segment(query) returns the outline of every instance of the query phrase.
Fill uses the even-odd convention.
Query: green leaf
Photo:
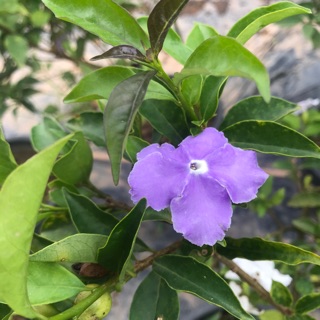
[[[214,36],[218,35],[218,33],[212,26],[205,24],[197,22],[189,34],[186,40],[186,45],[193,50],[194,50],[204,41]]]
[[[320,201],[319,192],[313,191],[306,191],[295,194],[290,200],[289,199],[288,206],[296,208],[315,208],[320,207]]]
[[[31,158],[23,164],[15,169],[6,179],[0,192],[0,218],[1,222],[0,227],[0,259],[3,266],[10,266],[10,268],[0,268],[0,299],[6,303],[19,314],[29,318],[35,318],[36,314],[30,305],[27,293],[26,281],[29,255],[30,248],[38,211],[45,191],[45,188],[55,160],[59,152],[72,136],[69,135]]]
[[[174,81],[178,84],[182,79],[192,75],[197,74],[220,76],[238,76],[247,78],[256,82],[256,84],[260,93],[267,102],[270,98],[269,78],[267,72],[261,61],[234,39],[223,36],[216,36],[206,40],[201,44],[197,48],[192,54],[186,63],[184,68],[180,74],[175,74]]]
[[[259,314],[259,319],[262,320],[286,320],[286,318],[280,311],[274,310],[266,310],[268,311],[264,311],[260,316]]]
[[[217,246],[216,248],[218,253],[225,256],[230,259],[238,257],[245,258],[249,260],[272,260],[282,262],[291,265],[295,265],[303,263],[311,263],[316,265],[320,265],[320,256],[306,250],[301,249],[292,245],[278,242],[264,240],[260,238],[249,238],[233,239],[228,237],[226,238],[227,246],[225,247]]]
[[[166,100],[145,100],[142,104],[139,110],[140,114],[145,117],[158,132],[167,137],[174,145],[178,145],[184,138],[190,134],[186,121],[184,113],[182,109],[177,106],[174,102]]]
[[[114,228],[110,234],[107,241],[106,245],[99,250],[98,257],[99,264],[103,265],[107,269],[118,274],[122,273],[126,264],[129,260],[132,254],[134,245],[137,235],[144,213],[146,207],[146,203],[145,199],[141,199],[137,204]]]
[[[320,236],[320,228],[319,224],[312,220],[306,217],[301,217],[298,219],[294,219],[292,222],[293,226],[297,228],[299,230],[305,233],[308,233],[317,236],[317,237]],[[319,198],[319,193],[318,196]]]
[[[255,319],[245,312],[229,286],[220,276],[207,266],[190,257],[171,255],[167,255],[155,260],[153,264],[153,270],[163,278],[168,284],[172,288],[176,290],[188,292],[195,295],[209,303],[214,304],[221,307],[234,316],[239,319]]]
[[[0,169],[0,186],[2,185],[7,177],[17,166],[17,164],[11,151],[10,145],[6,141],[0,124],[0,164],[1,162]]]
[[[118,185],[121,161],[126,143],[126,141],[132,127],[135,116],[143,100],[149,83],[151,79],[156,73],[153,71],[139,73],[123,81],[114,88],[104,112],[104,124],[106,144],[108,153],[110,160],[114,184]]]
[[[29,298],[32,305],[38,305],[54,303],[56,302],[65,300],[74,296],[84,290],[85,286],[76,276],[57,263],[39,262],[30,261],[28,271],[28,283],[27,283]]]
[[[292,305],[293,299],[293,298],[288,288],[281,283],[276,281],[273,281],[272,284],[271,291],[270,293],[273,300],[277,303],[284,306],[289,307]]]
[[[195,75],[187,78],[182,81],[181,86],[181,91],[184,96],[186,100],[190,105],[194,106],[199,104],[199,99],[200,99],[204,76],[200,75]]]
[[[81,132],[76,132],[73,137],[74,142],[69,151],[58,160],[53,168],[53,172],[58,179],[72,185],[82,182],[88,181],[89,177],[91,173],[93,162],[92,152],[86,140]]]
[[[157,57],[162,48],[163,43],[170,28],[175,21],[182,9],[187,4],[188,0],[160,0],[156,5],[150,14],[147,23],[150,41],[151,47],[154,57]]]
[[[309,9],[287,1],[271,4],[273,5],[258,8],[252,11],[237,22],[226,35],[235,38],[242,44],[243,44],[248,40],[261,29],[270,24],[281,20],[294,15],[301,14],[312,13]]]
[[[149,206],[146,210],[143,220],[146,221],[150,220],[153,221],[164,221],[170,224],[172,224],[171,215],[171,213],[169,209],[167,208],[160,211],[157,211],[153,209],[150,207]]]
[[[121,45],[112,48],[100,55],[94,57],[89,60],[93,61],[111,58],[130,59],[144,61],[146,61],[146,57],[137,49],[134,47],[126,45]]]
[[[103,127],[103,114],[99,112],[84,112],[72,119],[67,122],[66,127],[72,130],[77,131],[82,131],[85,138],[91,141],[96,145],[100,147],[105,147],[105,143]]]
[[[160,318],[174,320],[179,320],[179,302],[177,292],[169,287],[163,279],[154,272],[150,272],[147,276],[141,283],[135,293],[133,299],[131,306],[129,320],[152,320]]]
[[[295,307],[295,311],[299,314],[302,314],[310,312],[316,309],[320,308],[320,293],[311,293],[311,294],[301,297],[296,303]]]
[[[144,46],[147,47],[149,43],[147,36],[133,17],[123,8],[110,0],[96,0],[93,4],[91,0],[71,0],[67,1],[61,0],[43,0],[43,3],[51,10],[52,10],[56,17],[77,25],[101,38],[105,42],[114,46],[126,44],[133,46],[144,52]]]
[[[229,126],[241,121],[248,120],[257,120],[276,121],[294,111],[299,107],[295,104],[285,100],[275,97],[271,97],[270,103],[266,103],[262,97],[258,96],[253,96],[240,101],[230,109],[225,118],[219,129],[222,130]]]
[[[97,205],[88,198],[84,196],[69,192],[67,189],[63,189],[64,195],[66,200],[70,215],[75,226],[77,230],[81,233],[92,233],[104,235],[109,235],[112,230],[116,225],[119,221],[114,217],[108,213],[98,208]]]
[[[298,132],[280,124],[268,121],[257,121],[249,120],[245,121],[239,122],[225,129],[223,134],[228,138],[230,143],[237,147],[244,149],[250,149],[264,153],[296,157],[309,157],[320,158],[320,148],[312,141]]]
[[[126,149],[126,153],[132,163],[135,163],[137,160],[136,156],[138,152],[142,151],[141,150],[149,145],[149,143],[135,136],[129,135],[127,140]]]
[[[52,244],[39,251],[35,253],[30,256],[30,261],[55,262],[88,262],[97,263],[97,253],[99,248],[103,246],[106,242],[107,236],[102,235],[98,234],[75,234]]]
[[[19,35],[7,35],[4,40],[4,45],[8,51],[11,56],[15,61],[19,67],[23,67],[25,64],[27,57],[27,53],[29,48],[27,40],[23,37]]]

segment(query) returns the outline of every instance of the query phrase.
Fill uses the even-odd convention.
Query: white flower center
[[[191,175],[192,174],[202,174],[208,172],[208,166],[206,161],[204,160],[192,160],[189,165]]]

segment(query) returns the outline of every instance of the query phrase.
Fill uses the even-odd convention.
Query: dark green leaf
[[[163,279],[154,272],[150,272],[148,276],[142,281],[134,295],[130,311],[130,320],[152,320],[161,318],[171,320],[179,319],[179,302],[177,292],[169,287]]]
[[[272,284],[271,291],[270,293],[273,300],[277,303],[284,306],[289,307],[292,305],[293,299],[293,298],[288,288],[281,283],[276,281],[273,281]]]
[[[185,78],[197,74],[220,76],[238,76],[247,78],[255,81],[260,93],[267,102],[270,98],[269,78],[267,72],[261,61],[234,39],[222,36],[215,36],[201,43],[187,61],[184,68],[180,74],[175,74],[174,80],[176,84]]]
[[[48,183],[49,193],[49,200],[56,204],[58,206],[63,207],[67,207],[67,205],[66,201],[64,197],[63,190],[64,188],[71,192],[78,194],[79,193],[78,189],[74,186],[57,179],[53,180]]]
[[[286,317],[286,320],[318,320],[308,315],[294,315],[290,317]],[[272,318],[272,320],[276,320],[274,319]]]
[[[227,246],[225,247],[217,246],[216,248],[219,253],[231,259],[238,257],[245,258],[249,260],[270,260],[279,261],[291,265],[295,265],[303,263],[310,263],[320,265],[320,256],[306,250],[301,249],[292,245],[278,242],[264,240],[260,238],[246,238],[238,239],[226,238]]]
[[[66,125],[69,129],[76,131],[82,131],[82,132],[86,139],[90,140],[96,145],[102,147],[106,146],[105,145],[103,125],[103,114],[99,112],[84,112],[76,117],[68,121]]]
[[[204,41],[219,34],[217,32],[212,26],[200,23],[197,22],[189,34],[186,40],[186,45],[193,50],[194,50]]]
[[[239,42],[243,44],[255,34],[260,30],[269,24],[273,23],[294,15],[300,14],[311,13],[311,11],[303,7],[288,1],[284,1],[282,2],[276,3],[269,6],[257,8],[241,19],[231,28],[227,35],[231,37],[236,38]]]
[[[77,25],[101,38],[105,42],[114,46],[126,44],[131,45],[144,52],[144,46],[147,47],[149,42],[146,34],[132,16],[123,8],[110,0],[96,0],[93,4],[91,0],[70,0],[66,1],[62,0],[43,0],[44,4],[59,18]]]
[[[126,149],[126,153],[132,163],[135,163],[137,160],[136,156],[138,152],[142,151],[141,150],[149,145],[149,143],[135,136],[129,135],[127,140]]]
[[[114,217],[108,213],[100,209],[88,198],[82,195],[75,194],[68,191],[64,188],[64,196],[66,200],[70,215],[75,226],[80,233],[88,233],[105,235],[109,235],[112,230],[119,221]]]
[[[154,221],[164,221],[168,223],[172,224],[170,209],[164,209],[160,211],[156,211],[150,207],[149,206],[146,210],[143,221],[144,220],[145,221],[149,220]]]
[[[174,102],[166,100],[145,100],[140,107],[139,111],[151,124],[155,129],[163,135],[169,138],[171,142],[175,145],[179,144],[184,138],[190,134],[185,118],[183,110],[177,106]]]
[[[224,132],[230,143],[237,147],[245,149],[250,149],[265,153],[275,154],[296,157],[309,157],[320,158],[320,148],[312,141],[298,132],[280,124],[268,121],[247,121],[239,122],[225,129]]]
[[[259,120],[276,121],[288,114],[296,110],[298,107],[297,105],[285,100],[275,97],[271,97],[270,103],[266,103],[262,97],[258,96],[253,96],[240,101],[230,109],[220,127],[220,131],[231,125],[244,120]]]
[[[84,290],[85,286],[76,276],[57,263],[39,262],[32,261],[29,263],[28,274],[28,281],[27,285],[30,302],[34,305],[48,304],[64,300],[72,297]]]
[[[30,261],[55,262],[88,262],[97,263],[97,255],[98,249],[104,245],[107,240],[107,236],[102,235],[98,234],[76,234],[69,237],[65,238],[60,241],[54,243],[35,253],[30,256]]]
[[[112,231],[108,238],[106,245],[99,250],[98,257],[99,264],[103,265],[106,269],[118,274],[122,273],[126,264],[129,260],[132,254],[135,241],[144,213],[146,205],[146,201],[143,199],[118,223]]]
[[[126,45],[121,45],[112,48],[100,55],[94,57],[89,60],[93,61],[111,58],[130,59],[144,61],[146,61],[146,57],[137,49],[134,47]]]
[[[10,312],[11,314],[11,308],[8,306],[4,304],[1,304],[0,302],[0,319],[6,319],[6,317]]]
[[[167,255],[156,260],[153,264],[153,270],[161,276],[168,284],[173,289],[181,291],[189,292],[210,303],[221,307],[231,314],[239,319],[253,319],[250,315],[245,312],[229,286],[220,276],[207,266],[190,257],[171,255]]]
[[[311,294],[301,297],[296,303],[295,309],[298,314],[302,314],[307,313],[316,309],[320,308],[320,293],[311,293]]]
[[[182,9],[187,4],[188,0],[160,0],[151,12],[147,23],[150,41],[152,52],[156,58],[162,48],[163,43],[170,28],[175,21]]]
[[[33,318],[37,316],[30,304],[28,299],[26,286],[29,252],[38,212],[45,190],[46,185],[55,160],[59,152],[72,136],[67,136],[48,148],[31,158],[22,165],[16,168],[6,179],[0,192],[0,218],[1,222],[0,227],[0,258],[2,265],[11,267],[9,268],[0,268],[0,300],[6,303],[19,314],[29,318]]]
[[[104,123],[106,144],[110,160],[113,178],[114,183],[117,185],[119,180],[120,166],[127,138],[130,132],[136,114],[143,100],[147,90],[148,85],[151,79],[156,73],[153,71],[139,73],[123,81],[115,87],[111,94],[107,105],[104,112]]]

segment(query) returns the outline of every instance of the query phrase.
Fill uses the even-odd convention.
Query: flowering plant
[[[272,281],[270,293],[232,259],[243,258],[253,261],[276,261],[282,268],[306,263],[312,267],[320,265],[319,247],[303,248],[274,239],[225,237],[231,222],[233,208],[253,200],[269,175],[258,166],[257,153],[261,153],[304,158],[320,159],[320,147],[309,138],[281,123],[281,119],[296,110],[296,104],[271,96],[267,70],[257,57],[244,47],[246,41],[268,24],[299,14],[308,14],[310,10],[290,2],[280,2],[254,10],[235,24],[225,37],[208,25],[196,24],[184,42],[172,27],[188,0],[160,0],[147,17],[136,19],[114,0],[43,0],[44,5],[59,18],[70,22],[96,35],[113,47],[91,60],[115,58],[134,62],[106,66],[87,74],[65,97],[66,104],[97,100],[94,111],[88,103],[85,110],[65,118],[44,116],[43,121],[32,129],[31,140],[37,154],[21,165],[17,164],[4,134],[0,130],[0,258],[0,304],[2,319],[17,319],[21,316],[32,319],[101,319],[106,316],[119,320],[119,314],[112,314],[111,301],[118,299],[114,292],[119,291],[143,270],[150,270],[134,294],[129,313],[130,320],[153,319],[175,320],[179,318],[178,292],[188,292],[240,319],[254,319],[249,310],[245,310],[229,285],[228,273],[223,266],[236,273],[242,284],[246,283],[260,295],[256,305],[266,309],[271,305],[280,319],[312,319],[309,313],[320,306],[319,293],[300,291],[294,294],[282,283]],[[120,182],[123,157],[133,165],[128,180],[133,204],[121,202],[98,188],[90,180],[93,164],[92,145],[107,151],[114,185]],[[221,97],[229,76],[239,76],[254,81],[260,94],[240,101],[226,114],[217,130],[213,125]],[[179,240],[157,251],[147,245],[139,231],[148,219],[172,225]],[[182,69],[171,77],[165,72],[158,54],[164,51],[182,65]],[[275,313],[257,312],[262,319],[274,319]]]

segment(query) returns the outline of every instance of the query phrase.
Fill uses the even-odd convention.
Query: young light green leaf
[[[84,290],[85,286],[75,275],[57,263],[32,261],[29,263],[28,272],[27,285],[30,302],[35,305],[49,304],[65,300],[74,296]]]
[[[250,149],[264,153],[298,157],[309,157],[320,158],[320,148],[312,141],[298,132],[280,124],[268,121],[257,121],[250,120],[239,122],[225,129],[224,132],[230,143],[237,147],[245,149]]]
[[[193,28],[189,34],[186,40],[186,45],[193,50],[194,50],[204,41],[214,36],[218,35],[218,32],[211,26],[206,24],[200,23],[195,23],[195,24]]]
[[[30,256],[30,261],[53,262],[86,262],[97,263],[97,253],[99,248],[103,246],[106,242],[107,236],[102,235],[98,234],[82,234],[80,233],[67,237],[44,248],[35,253]]]
[[[296,313],[301,314],[307,313],[319,308],[320,308],[320,293],[312,293],[310,294],[302,297],[296,302],[295,309]]]
[[[163,43],[170,28],[177,18],[183,7],[187,4],[188,0],[160,0],[156,5],[150,14],[147,23],[150,41],[151,47],[154,57],[157,57],[163,46]]]
[[[137,49],[134,47],[126,45],[119,45],[121,46],[116,46],[110,49],[104,53],[100,55],[94,57],[89,60],[93,61],[111,58],[130,59],[135,60],[146,61],[146,57]]]
[[[63,189],[64,196],[69,210],[70,215],[74,225],[79,232],[82,233],[109,235],[112,230],[119,221],[114,217],[106,212],[97,207],[97,205],[88,198],[82,195],[79,195],[71,192],[66,189]]]
[[[253,320],[254,318],[244,311],[241,306],[240,303],[227,283],[215,272],[207,266],[190,257],[173,255],[167,255],[153,261],[153,270],[163,278],[168,284],[172,288],[176,290],[188,292],[195,295],[209,303],[214,304],[221,307],[237,318],[243,320],[247,319]]]
[[[293,299],[292,295],[289,289],[281,283],[273,280],[270,294],[271,294],[272,299],[277,303],[284,306],[289,307],[292,305]]]
[[[145,211],[146,205],[145,199],[141,199],[137,204],[114,228],[110,234],[106,243],[105,246],[100,249],[98,255],[98,260],[99,264],[103,265],[106,269],[121,275],[122,272],[126,264],[129,260],[132,254],[134,245],[141,222]]]
[[[276,121],[280,119],[286,115],[298,109],[297,105],[288,101],[275,97],[271,97],[270,102],[266,103],[262,97],[258,96],[253,96],[240,101],[231,108],[224,119],[219,129],[222,130],[231,125],[238,122],[246,120],[259,120]]]
[[[182,109],[177,106],[174,102],[166,100],[152,100],[150,99],[143,102],[139,110],[140,114],[145,117],[158,132],[167,137],[174,145],[178,145],[184,138],[190,134],[186,121],[184,113]]]
[[[307,14],[312,12],[308,9],[288,1],[284,1],[267,6],[258,8],[252,11],[247,15],[240,19],[231,29],[228,33],[227,36],[235,38],[242,44],[243,44],[248,40],[255,34],[260,30],[266,26],[272,23],[277,22],[291,16],[299,14]]]
[[[147,90],[148,85],[151,79],[156,73],[153,71],[139,73],[125,80],[116,86],[112,92],[104,112],[104,121],[105,137],[107,149],[110,160],[114,184],[118,185],[121,161],[126,143],[127,138],[132,127],[135,116],[143,100]]]
[[[30,247],[36,221],[37,214],[45,191],[45,188],[55,160],[58,154],[63,147],[72,136],[69,135],[33,157],[17,168],[7,177],[0,192],[0,205],[1,209],[0,214],[1,223],[0,228],[0,261],[3,266],[11,266],[0,268],[0,299],[6,303],[19,314],[29,318],[33,318],[37,316],[30,304],[27,294],[27,272]],[[17,221],[22,221],[22,223],[17,223]]]
[[[264,240],[260,238],[248,238],[234,239],[226,237],[227,247],[216,246],[217,252],[231,259],[238,257],[250,260],[270,260],[282,262],[291,265],[295,265],[303,263],[311,263],[316,265],[320,265],[320,256],[308,251],[289,244],[278,242]]]
[[[186,63],[184,68],[180,74],[175,74],[174,79],[175,83],[179,83],[185,78],[195,74],[211,75],[218,76],[238,76],[247,78],[256,82],[256,84],[260,93],[267,102],[270,98],[269,77],[265,68],[258,58],[245,48],[238,42],[234,39],[218,35],[206,40],[201,44],[197,48],[192,54]]]
[[[27,57],[28,50],[29,48],[27,40],[23,36],[19,35],[10,34],[5,37],[4,41],[4,45],[8,51],[11,56],[15,61],[19,67],[23,67],[26,61]]]
[[[17,164],[11,151],[10,145],[8,143],[5,139],[0,123],[0,164],[1,162],[0,169],[0,186],[2,185],[7,177],[17,166]]]
[[[67,1],[61,0],[43,0],[43,3],[59,18],[77,25],[101,38],[105,42],[114,46],[127,44],[135,47],[143,52],[145,47],[147,47],[149,43],[148,37],[133,17],[124,9],[111,0],[95,0],[94,5],[91,0],[71,0]]]
[[[135,293],[133,299],[131,306],[129,320],[150,320],[159,319],[161,316],[163,319],[178,320],[179,318],[179,302],[177,292],[169,287],[163,279],[154,272],[150,272],[147,276],[141,283]]]

